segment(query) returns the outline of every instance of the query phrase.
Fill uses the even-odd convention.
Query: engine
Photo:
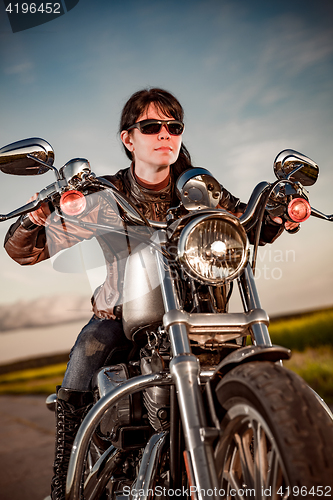
[[[169,385],[164,387],[154,387],[148,388],[143,391],[143,398],[144,404],[148,412],[148,417],[150,424],[156,431],[160,431],[168,429],[170,424],[169,422],[170,418],[170,389]],[[156,371],[163,371],[161,370],[155,369],[163,366],[162,358],[158,359],[158,355],[153,354],[151,357],[146,357],[141,359],[141,370],[142,374],[150,374]]]

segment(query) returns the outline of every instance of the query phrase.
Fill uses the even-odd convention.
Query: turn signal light
[[[60,200],[60,208],[65,214],[73,216],[81,214],[85,210],[86,206],[86,200],[84,195],[80,192],[76,190],[71,190],[62,194]]]
[[[290,202],[288,206],[288,214],[291,220],[295,222],[300,223],[305,221],[310,217],[311,213],[311,207],[308,201],[302,198],[295,198],[290,201]]]

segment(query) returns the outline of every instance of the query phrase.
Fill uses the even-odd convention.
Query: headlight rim
[[[178,241],[177,250],[177,258],[184,272],[189,276],[202,284],[217,286],[223,285],[233,280],[238,277],[246,265],[249,259],[249,242],[245,230],[236,216],[224,210],[218,210],[220,211],[208,214],[199,214],[194,218],[181,230]],[[229,276],[218,279],[207,279],[198,273],[188,264],[185,249],[188,238],[198,225],[207,220],[211,220],[212,219],[220,219],[228,222],[235,227],[236,231],[241,235],[244,245],[242,258],[240,263],[236,270],[231,274]]]

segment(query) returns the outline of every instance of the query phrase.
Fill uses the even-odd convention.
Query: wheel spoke
[[[270,498],[274,499],[276,492],[278,488],[277,487],[278,474],[279,464],[278,457],[276,449],[273,446],[272,449],[270,453],[270,457],[267,477],[266,486],[267,489],[271,489],[272,494]]]
[[[249,428],[243,435],[237,434],[234,437],[238,452],[239,462],[240,467],[243,478],[243,483],[245,483],[248,487],[252,487],[254,484],[254,469],[253,460],[250,448],[252,437],[252,433]]]
[[[231,440],[227,440],[219,452],[222,459],[221,472],[222,486],[225,490],[227,499],[246,500],[251,489],[251,496],[257,500],[282,500],[277,493],[280,487],[284,487],[286,483],[282,470],[280,453],[276,445],[275,440],[261,415],[254,410],[244,405],[233,408],[233,416],[230,420],[232,427],[225,431],[231,433]]]
[[[230,462],[230,467],[228,472],[227,473],[227,479],[229,483],[229,496],[230,494],[230,489],[232,489],[236,490],[237,494],[234,498],[238,498],[240,500],[244,500],[244,497],[239,495],[238,492],[242,489],[242,485],[236,475],[237,471],[239,471],[240,457],[239,451],[237,446],[233,449],[233,453]]]
[[[262,492],[266,482],[267,476],[267,470],[268,466],[267,457],[267,449],[266,436],[264,431],[260,423],[256,421],[252,420],[251,425],[253,429],[254,449],[254,478],[256,499],[260,500],[262,497]]]

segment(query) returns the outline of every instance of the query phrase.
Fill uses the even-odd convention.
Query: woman
[[[48,205],[42,205],[39,209],[20,219],[10,228],[5,241],[5,247],[10,256],[21,264],[33,264],[45,259],[65,247],[94,236],[100,241],[106,259],[107,277],[103,285],[97,289],[92,300],[94,316],[81,331],[73,348],[61,388],[58,388],[56,409],[57,425],[55,463],[51,489],[51,499],[58,500],[65,498],[65,484],[70,452],[78,427],[92,403],[91,381],[94,373],[107,362],[115,348],[128,348],[128,342],[123,332],[120,315],[123,263],[125,259],[120,258],[121,251],[115,248],[112,238],[101,238],[90,230],[86,230],[67,224],[65,228],[62,222],[51,214]],[[190,155],[182,142],[183,124],[183,110],[177,99],[165,90],[155,88],[137,92],[130,97],[122,112],[119,131],[126,154],[131,161],[131,166],[112,176],[104,176],[132,200],[146,218],[163,221],[169,208],[178,204],[174,188],[176,179],[181,172],[191,167]],[[220,207],[240,216],[245,205],[223,188]],[[272,223],[266,225],[266,241],[272,241],[283,230],[282,226]],[[89,214],[89,220],[103,222],[108,216],[106,207],[101,206]]]

